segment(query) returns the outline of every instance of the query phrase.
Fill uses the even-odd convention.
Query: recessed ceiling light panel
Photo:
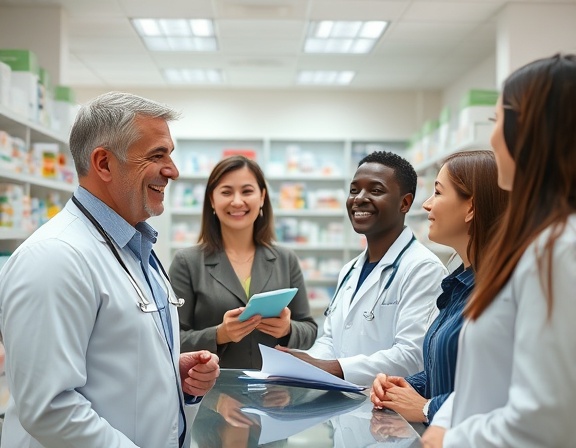
[[[382,21],[370,21],[366,22],[356,21],[320,21],[310,23],[308,28],[307,37],[304,44],[304,52],[309,53],[327,53],[362,54],[370,52],[388,25],[388,22]]]
[[[147,48],[152,51],[188,51],[211,52],[218,50],[218,44],[215,34],[213,22],[207,19],[131,19],[133,26],[142,39]]]
[[[297,78],[297,84],[304,85],[349,85],[355,76],[355,72],[351,71],[299,71]]]

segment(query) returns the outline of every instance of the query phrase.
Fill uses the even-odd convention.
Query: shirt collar
[[[94,217],[114,242],[121,248],[128,246],[131,251],[141,260],[148,260],[154,243],[156,242],[158,234],[154,228],[145,222],[140,222],[134,227],[130,224],[107,205],[83,187],[79,186],[76,190],[74,194],[81,203]]]
[[[467,287],[470,287],[474,285],[474,271],[471,266],[465,269],[462,263],[458,268],[446,277],[442,282],[442,290],[450,289],[453,282],[458,282],[462,284]]]

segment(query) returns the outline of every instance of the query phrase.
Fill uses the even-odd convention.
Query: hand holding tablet
[[[239,321],[244,321],[257,314],[261,315],[263,318],[278,317],[282,311],[292,300],[299,288],[285,288],[266,292],[254,294],[250,299],[245,309],[239,316]]]

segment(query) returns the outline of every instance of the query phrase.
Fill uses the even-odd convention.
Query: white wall
[[[442,94],[438,91],[407,91],[403,92],[379,91],[346,92],[335,90],[219,90],[212,89],[198,90],[151,90],[135,89],[130,92],[165,103],[182,112],[182,119],[172,126],[173,138],[263,138],[391,140],[406,140],[418,129],[425,120],[437,117],[442,103]],[[77,89],[78,102],[84,102],[105,91],[92,89]]]
[[[442,101],[443,107],[448,106],[452,112],[452,119],[456,121],[459,108],[460,100],[468,90],[473,89],[499,90],[500,86],[496,86],[496,52],[484,60],[479,63],[449,87],[442,92]]]

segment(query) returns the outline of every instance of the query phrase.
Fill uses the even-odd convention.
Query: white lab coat
[[[307,352],[312,356],[322,359],[338,359],[346,380],[369,387],[378,373],[382,372],[390,375],[407,376],[423,370],[422,344],[427,328],[437,314],[436,301],[441,292],[441,281],[447,274],[447,270],[439,259],[419,242],[415,240],[402,256],[395,277],[385,294],[384,288],[392,271],[389,267],[414,236],[408,227],[401,234],[366,279],[351,302],[361,270],[367,256],[366,251],[343,267],[339,276],[338,285],[342,284],[331,304],[332,312],[326,317],[323,334]],[[374,319],[370,321],[363,316],[374,307]]]
[[[450,428],[444,438],[444,447],[535,447],[563,447],[574,446],[574,409],[576,401],[576,364],[573,359],[576,352],[576,303],[574,290],[576,277],[576,213],[570,217],[564,232],[555,244],[552,279],[554,300],[551,317],[548,316],[547,303],[541,284],[535,253],[542,253],[543,236],[529,246],[518,263],[510,279],[494,300],[476,321],[467,321],[461,330],[454,392],[436,414],[432,424]]]
[[[131,448],[136,447],[159,448],[178,446],[178,413],[180,397],[178,319],[176,308],[170,308],[174,332],[172,357],[159,324],[157,313],[143,313],[138,306],[138,297],[127,276],[95,228],[71,201],[65,209],[34,233],[10,258],[0,273],[0,323],[6,349],[6,371],[12,398],[5,417],[1,443],[2,448],[80,447],[85,448]],[[151,298],[137,259],[123,253],[123,259],[147,297]]]

